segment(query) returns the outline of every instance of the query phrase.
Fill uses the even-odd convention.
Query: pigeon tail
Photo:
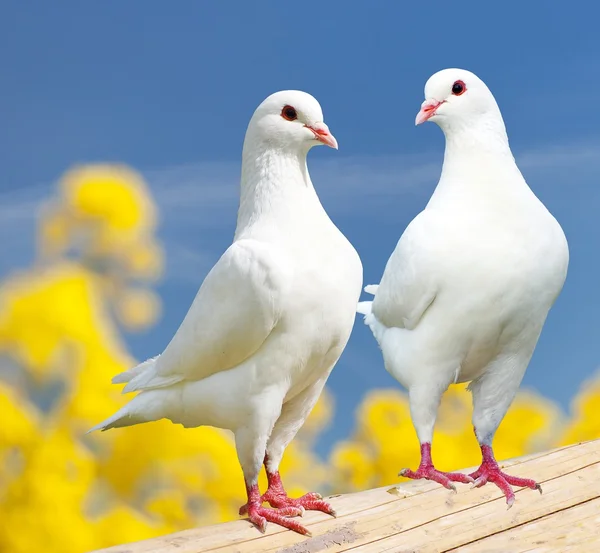
[[[152,391],[143,392],[108,418],[87,431],[87,434],[98,430],[105,431],[114,428],[125,427],[147,422],[155,421],[167,417],[178,404],[180,397],[180,393],[176,391],[166,390],[150,390]]]
[[[366,319],[366,316],[370,315],[372,310],[372,299],[367,301],[363,301],[358,303],[357,308],[357,312],[361,314],[365,315],[365,324],[369,324]],[[372,284],[364,287],[364,291],[369,294],[374,296],[378,290],[379,284]]]
[[[357,312],[364,315],[364,324],[370,328],[377,342],[381,346],[384,335],[388,329],[385,325],[380,322],[372,311],[372,301],[364,301],[358,303]]]
[[[364,291],[369,294],[375,296],[378,290],[379,284],[371,284],[364,287]]]
[[[156,356],[141,363],[136,366],[113,377],[111,382],[114,384],[125,383],[129,382],[147,369],[150,369],[155,363],[159,356]]]
[[[114,428],[126,427],[144,422],[147,422],[145,418],[140,416],[134,416],[129,410],[129,405],[126,405],[110,417],[88,430],[86,433],[90,433],[98,430],[105,431]]]
[[[165,376],[160,376],[157,372],[157,362],[158,356],[135,367],[126,373],[122,373],[113,379],[113,383],[118,382],[128,382],[121,392],[125,394],[136,391],[148,390],[167,387],[181,382],[184,376],[176,374]]]
[[[369,324],[367,323],[366,322],[366,316],[370,315],[372,310],[372,304],[373,302],[369,300],[370,301],[366,301],[358,302],[356,310],[359,314],[365,315],[365,324]]]

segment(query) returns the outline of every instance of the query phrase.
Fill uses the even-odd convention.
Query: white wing
[[[435,279],[436,269],[436,249],[435,238],[440,238],[435,228],[439,225],[424,211],[413,220],[402,235],[386,266],[384,273],[373,300],[372,311],[378,320],[388,328],[396,327],[411,330],[415,328],[427,310],[434,301],[438,292],[438,284]]]
[[[270,246],[254,240],[241,240],[232,244],[209,273],[196,296],[183,322],[163,353],[152,366],[131,380],[123,392],[167,386],[183,380],[200,380],[213,374],[236,366],[254,354],[266,340],[279,320],[282,307],[282,300],[291,279],[287,278],[288,271],[279,254]]]

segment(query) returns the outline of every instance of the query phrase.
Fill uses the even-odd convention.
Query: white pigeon
[[[566,276],[569,256],[567,242],[561,227],[527,185],[513,158],[500,110],[490,90],[476,75],[461,69],[446,69],[435,74],[426,82],[424,101],[416,118],[417,125],[429,120],[438,123],[445,135],[446,145],[441,178],[426,208],[406,228],[388,262],[380,284],[365,288],[375,299],[358,305],[380,346],[386,369],[408,390],[412,418],[421,446],[421,462],[417,471],[405,469],[399,474],[411,478],[428,478],[454,490],[452,481],[471,482],[477,487],[493,481],[504,493],[510,508],[515,498],[510,484],[542,490],[534,480],[512,477],[501,471],[493,455],[492,443],[496,430],[512,402],[534,350],[549,310],[560,293]],[[483,457],[481,467],[469,476],[435,470],[431,458],[431,441],[440,398],[451,383],[468,382],[474,399],[473,424]]]
[[[298,432],[317,400],[332,369],[350,337],[362,284],[362,266],[357,252],[329,218],[316,193],[307,168],[307,153],[313,146],[323,144],[337,149],[337,142],[325,123],[319,102],[309,94],[298,91],[281,91],[267,97],[254,113],[247,130],[242,153],[241,195],[234,241],[206,277],[185,318],[163,353],[112,379],[114,383],[128,382],[123,392],[142,391],[132,401],[92,430],[122,427],[165,418],[189,428],[206,425],[233,430],[249,501],[240,510],[264,533],[268,520],[306,535],[308,531],[290,516],[301,515],[308,508],[336,514],[320,495],[312,492],[298,499],[288,498],[277,471],[286,447]],[[270,487],[262,497],[258,490],[258,475],[264,461]],[[261,507],[264,500],[280,510]]]

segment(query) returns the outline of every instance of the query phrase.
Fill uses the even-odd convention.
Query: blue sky
[[[159,290],[164,302],[164,318],[145,334],[126,336],[132,352],[141,359],[158,353],[175,331],[204,276],[230,242],[234,230],[241,145],[247,123],[255,107],[273,91],[292,88],[307,90],[320,100],[326,120],[341,145],[338,153],[322,147],[310,153],[309,167],[325,207],[362,256],[366,283],[377,282],[401,232],[425,204],[437,182],[442,161],[443,135],[434,124],[413,127],[427,77],[443,67],[462,67],[476,72],[493,91],[504,115],[515,156],[530,186],[561,222],[571,245],[571,266],[565,289],[551,313],[524,382],[566,407],[585,379],[594,373],[600,360],[600,306],[598,247],[600,200],[600,117],[595,108],[600,82],[600,36],[597,31],[598,9],[591,3],[506,2],[483,8],[481,2],[430,3],[372,2],[210,2],[106,1],[98,3],[5,0],[0,7],[0,122],[0,237],[0,278],[32,260],[35,209],[65,169],[75,162],[119,161],[131,165],[144,173],[163,216],[159,233],[166,249],[167,269]],[[384,370],[378,349],[367,328],[358,320],[351,341],[329,382],[338,406],[335,424],[324,441],[346,435],[354,424],[353,410],[368,388],[397,385]]]

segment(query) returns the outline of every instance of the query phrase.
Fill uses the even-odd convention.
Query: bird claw
[[[399,472],[399,476],[401,476],[412,479],[427,479],[438,483],[455,493],[457,493],[456,487],[452,482],[468,483],[472,483],[473,479],[469,476],[461,473],[443,472],[436,469],[431,465],[420,465],[416,472],[407,468],[403,469]]]
[[[531,479],[522,478],[509,475],[503,472],[494,460],[486,460],[485,457],[479,469],[469,475],[475,479],[471,488],[479,488],[489,482],[494,483],[503,493],[506,498],[507,504],[509,510],[515,502],[515,494],[510,485],[512,485],[524,488],[526,487],[537,490],[542,493],[541,485]]]
[[[269,488],[262,497],[262,501],[267,502],[272,507],[280,509],[288,507],[300,508],[304,513],[304,510],[313,510],[320,511],[335,517],[336,513],[329,503],[322,500],[322,496],[315,492],[310,492],[299,498],[292,498],[288,497],[283,486],[275,485]]]
[[[313,510],[320,511],[335,517],[336,513],[329,503],[319,499],[315,499],[311,497],[304,496],[296,499],[285,496],[278,495],[276,496],[271,496],[265,499],[271,506],[279,509],[283,509],[290,507],[301,509],[304,514],[304,510]]]
[[[539,491],[540,495],[543,495],[543,491],[541,485],[538,483],[536,483],[536,488],[534,489],[537,489]]]
[[[481,487],[487,483],[487,479],[485,479],[481,477],[480,477],[472,481],[470,489],[478,488]]]
[[[255,504],[243,506],[240,510],[245,509],[248,515],[248,519],[263,533],[266,531],[267,523],[270,522],[304,535],[310,536],[311,534],[308,529],[298,522],[290,518],[296,516],[301,516],[304,510],[300,507],[293,507],[291,506],[280,509],[271,509]]]

